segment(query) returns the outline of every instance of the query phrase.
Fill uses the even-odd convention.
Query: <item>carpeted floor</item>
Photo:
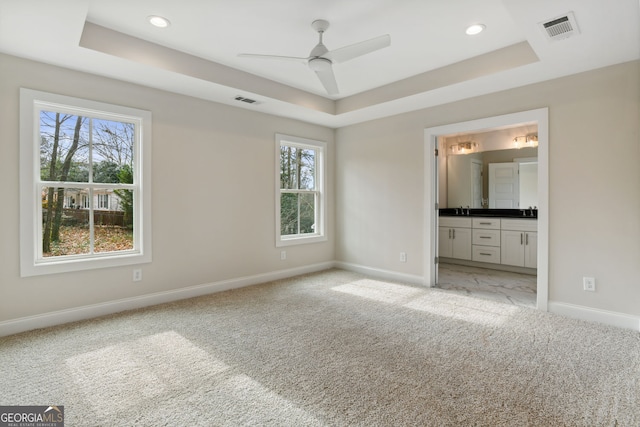
[[[372,279],[352,272],[328,271],[67,325],[0,338],[0,405],[64,405],[67,426],[440,426],[640,426],[640,333],[573,320],[523,307],[451,294],[444,291]]]

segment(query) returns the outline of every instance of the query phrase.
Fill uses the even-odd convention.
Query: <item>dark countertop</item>
[[[439,209],[439,216],[477,217],[493,217],[508,218],[531,219],[537,219],[537,209],[529,210],[531,209],[471,209],[463,208],[464,214],[460,214],[460,208],[446,208],[442,209]]]

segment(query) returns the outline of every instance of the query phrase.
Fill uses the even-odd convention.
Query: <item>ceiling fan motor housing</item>
[[[312,70],[317,72],[329,69],[331,68],[332,63],[329,59],[318,57],[309,60],[308,65],[309,63],[309,66]]]

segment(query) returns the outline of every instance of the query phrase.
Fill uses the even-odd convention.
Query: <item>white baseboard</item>
[[[385,270],[343,262],[335,262],[335,267],[350,271],[351,271],[388,280],[392,280],[419,285],[424,285],[424,277],[422,276],[411,275],[403,273],[399,273],[394,271]]]
[[[630,315],[622,313],[609,311],[582,306],[565,303],[555,302],[549,301],[548,305],[549,311],[564,316],[589,321],[601,323],[622,328],[629,329],[636,331],[640,331],[640,317]]]
[[[327,262],[307,266],[243,277],[210,283],[123,299],[62,310],[0,322],[0,336],[6,336],[35,329],[53,326],[139,308],[180,300],[258,284],[323,270],[335,267],[335,262]]]
[[[392,280],[420,285],[424,284],[424,277],[348,263],[340,262],[326,262],[307,266],[243,277],[129,298],[57,311],[0,322],[0,336],[6,336],[35,329],[53,326],[115,313],[209,294],[253,285],[333,268],[338,268],[388,280]],[[548,306],[549,311],[563,316],[601,323],[632,330],[640,331],[640,317],[625,314],[564,303],[549,301]]]

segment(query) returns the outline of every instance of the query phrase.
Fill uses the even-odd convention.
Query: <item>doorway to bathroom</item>
[[[464,278],[476,282],[482,282],[482,276],[496,272],[488,281],[504,283],[504,289],[515,288],[527,293],[526,289],[535,290],[535,303],[529,302],[540,310],[547,310],[548,292],[548,109],[544,108],[425,129],[425,192],[424,209],[425,215],[424,282],[429,286],[453,287],[462,284]],[[508,211],[491,211],[489,204],[495,209],[496,200],[490,201],[486,183],[481,191],[472,184],[474,162],[470,162],[468,177],[462,179],[468,189],[471,202],[466,203],[453,192],[446,194],[446,157],[454,151],[482,152],[500,150],[508,148],[531,148],[526,145],[535,135],[535,152],[537,175],[533,183],[530,176],[527,184],[537,190],[536,206],[527,206],[529,202],[517,199]],[[528,220],[535,215],[537,225],[534,233],[525,229],[534,222],[527,223],[524,218],[506,218],[504,230],[486,230],[486,236],[498,235],[498,250],[489,246],[471,245],[472,237],[483,230],[472,229],[472,221],[482,228],[480,224],[492,222],[485,220],[476,223],[473,217],[491,217],[499,214],[524,215]],[[529,258],[535,260],[535,270],[528,264],[521,273],[517,268],[500,266],[500,235],[505,245],[510,245],[510,239],[520,238],[524,249],[526,241]],[[483,264],[474,262],[440,265],[442,260],[472,258],[471,254],[451,255],[449,242],[443,241],[456,233],[460,236],[456,242],[459,250],[480,250],[477,255],[493,256],[494,268],[482,269]],[[511,146],[499,147],[498,138],[475,141],[469,135],[511,135],[508,139]],[[532,151],[518,151],[517,160],[526,163],[533,163]],[[476,199],[478,193],[482,194],[479,208]],[[468,247],[459,244],[468,240]],[[521,224],[525,227],[522,231],[518,231]],[[498,204],[507,202],[499,198]],[[508,248],[505,254],[512,251]]]

